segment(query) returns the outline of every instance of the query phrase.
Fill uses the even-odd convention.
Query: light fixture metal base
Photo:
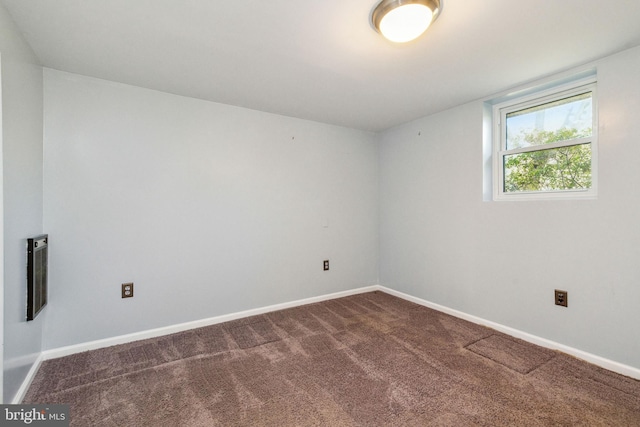
[[[374,9],[372,12],[370,22],[372,26],[378,33],[382,34],[380,28],[380,24],[385,15],[394,9],[402,6],[414,4],[423,5],[429,8],[432,12],[431,24],[437,19],[441,12],[443,7],[443,0],[382,0]]]

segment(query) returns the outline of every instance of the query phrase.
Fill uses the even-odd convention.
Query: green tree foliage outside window
[[[564,146],[559,148],[543,149],[504,156],[504,192],[551,191],[579,189],[591,189],[591,143],[584,143],[576,145]],[[521,133],[518,137],[522,142],[521,146],[535,146],[549,144],[554,142],[571,140],[591,136],[591,129],[579,131],[575,129],[563,128],[555,131],[533,130]]]

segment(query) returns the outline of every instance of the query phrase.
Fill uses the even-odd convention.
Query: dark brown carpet
[[[315,426],[640,426],[640,382],[602,369],[566,355],[541,348],[497,332],[377,291],[257,316],[180,333],[74,355],[44,362],[23,403],[70,403],[73,426]]]

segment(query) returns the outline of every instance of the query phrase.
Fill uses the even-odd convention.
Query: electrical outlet
[[[324,260],[323,263],[323,269],[324,271],[328,271],[329,269],[329,260]]]
[[[123,283],[121,286],[122,298],[132,298],[134,295],[134,286],[133,282],[129,283]]]
[[[564,306],[564,307],[568,307],[568,293],[565,291],[559,290],[555,290],[555,305]]]

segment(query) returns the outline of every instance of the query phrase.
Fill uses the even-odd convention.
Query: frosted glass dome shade
[[[420,36],[438,16],[441,8],[441,1],[435,0],[383,0],[375,9],[372,15],[372,23],[375,29],[381,33],[384,37],[393,42],[402,43],[410,41]]]

